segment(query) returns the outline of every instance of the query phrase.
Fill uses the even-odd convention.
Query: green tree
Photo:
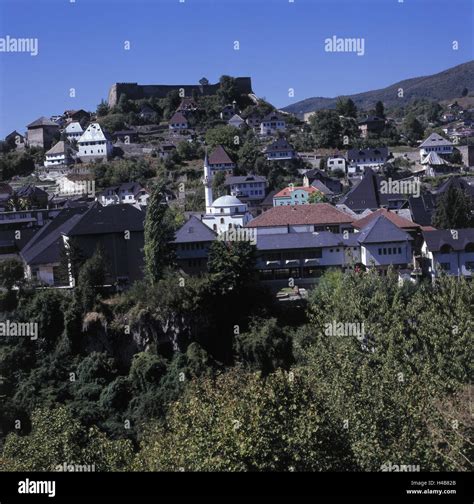
[[[110,110],[108,103],[104,99],[103,101],[103,98],[97,107],[96,112],[98,117],[103,117],[109,114]]]
[[[292,350],[292,341],[287,331],[279,326],[278,321],[274,318],[266,320],[262,320],[258,319],[254,320],[249,331],[236,337],[236,351],[238,358],[252,369],[261,371],[265,375],[275,371],[280,368],[287,369],[293,361]]]
[[[227,125],[225,126],[218,126],[207,130],[205,136],[206,143],[212,151],[217,145],[222,145],[231,156],[236,157],[236,154],[241,145],[242,141],[241,137],[242,133],[239,129],[232,126]]]
[[[212,182],[212,186],[214,197],[215,198],[216,198],[225,194],[225,185],[224,187],[225,179],[225,174],[222,172],[217,172],[214,176]]]
[[[32,154],[30,148],[30,152],[20,151],[14,151],[0,156],[0,180],[9,180],[15,176],[26,176],[32,174],[35,169],[35,158]]]
[[[339,98],[336,104],[336,110],[338,114],[347,117],[357,118],[357,108],[355,104],[352,99],[348,98],[349,99]]]
[[[376,116],[381,118],[385,118],[385,110],[383,102],[379,100],[379,101],[376,102],[375,107],[375,114]]]
[[[101,126],[111,133],[122,130],[126,127],[127,118],[125,114],[119,113],[110,113],[109,115],[103,116],[98,117],[98,121]]]
[[[174,229],[173,225],[174,219],[167,204],[164,192],[164,186],[156,186],[153,190],[148,202],[147,211],[144,228],[145,243],[144,250],[146,275],[149,281],[153,284],[163,277],[165,269],[174,260],[170,243],[174,238]]]
[[[23,264],[19,261],[15,259],[7,259],[0,262],[0,286],[5,288],[9,290],[23,279],[24,275],[24,271]]]
[[[227,242],[215,240],[210,248],[208,260],[208,269],[213,279],[214,285],[220,290],[226,292],[230,290],[237,291],[254,279],[255,275],[256,247],[248,241],[235,241]]]
[[[472,214],[472,205],[470,197],[461,189],[450,186],[446,192],[438,199],[435,212],[433,216],[432,223],[434,227],[442,229],[455,229],[472,227],[474,224]]]
[[[65,463],[69,465],[95,465],[95,471],[109,471],[126,470],[131,462],[133,451],[131,442],[126,440],[112,441],[96,427],[85,429],[63,405],[50,410],[42,409],[35,411],[32,417],[32,429],[30,434],[26,436],[8,434],[0,461],[0,470],[7,471],[54,471]]]
[[[311,115],[310,124],[311,128],[316,145],[320,148],[329,148],[338,147],[341,143],[341,126],[338,113],[333,110],[321,110],[316,112],[312,117]]]
[[[441,405],[446,401],[453,402],[452,412],[457,411],[456,418],[463,418],[456,394],[465,389],[469,379],[469,356],[472,349],[469,308],[474,293],[464,280],[443,277],[437,285],[399,286],[396,273],[381,277],[374,271],[363,274],[332,273],[320,283],[310,296],[309,305],[310,324],[299,335],[294,344],[298,362],[305,367],[336,422],[346,422],[349,441],[358,467],[363,470],[379,470],[388,462],[420,465],[421,470],[458,470],[468,465],[467,422],[459,420],[459,429],[455,433],[446,419],[447,409]],[[335,324],[342,325],[339,333]],[[424,302],[429,308],[421,309]]]
[[[195,143],[193,143],[186,141],[181,141],[183,142],[179,142],[176,149],[181,159],[186,160],[191,160],[196,158],[197,152],[197,147]]]
[[[304,376],[280,372],[269,375],[265,381],[257,374],[251,374],[235,369],[219,376],[216,380],[202,379],[193,382],[183,397],[171,406],[165,425],[150,426],[144,435],[140,451],[134,463],[134,469],[141,470],[175,471],[182,467],[187,471],[315,471],[348,469],[352,467],[342,427],[334,424],[326,414],[324,407],[314,400],[314,390],[309,387]]]
[[[412,115],[408,115],[405,119],[403,125],[403,129],[406,137],[411,143],[415,143],[423,138],[424,133],[424,129],[421,123],[416,117]]]
[[[182,98],[178,90],[171,90],[163,100],[161,104],[160,104],[163,109],[163,114],[166,120],[170,119],[178,107],[181,102]]]
[[[76,292],[76,297],[84,313],[94,308],[99,290],[105,283],[107,267],[106,266],[106,262],[102,250],[98,248],[92,257],[85,261],[79,272],[78,281]]]
[[[327,202],[328,198],[321,192],[320,191],[316,191],[316,192],[311,193],[307,201],[311,204]]]
[[[134,355],[131,367],[130,366],[129,378],[133,389],[138,392],[145,392],[155,388],[159,385],[160,381],[165,374],[167,369],[166,362],[162,357],[153,354],[149,352],[141,352]]]
[[[450,163],[462,165],[463,163],[463,159],[462,154],[459,149],[455,148],[454,147],[453,151],[447,158]]]
[[[220,85],[216,95],[221,99],[221,104],[224,105],[231,103],[235,100],[237,101],[240,97],[238,92],[238,88],[236,83],[236,79],[230,76],[226,75],[222,75],[219,80]]]

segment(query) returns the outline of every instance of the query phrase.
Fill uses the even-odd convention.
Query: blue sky
[[[187,0],[74,0],[0,0],[0,37],[39,38],[39,55],[0,52],[0,138],[14,129],[24,131],[27,124],[42,115],[48,116],[79,108],[94,110],[113,82],[164,83],[195,83],[204,76],[214,83],[223,74],[252,77],[254,92],[280,107],[313,96],[334,96],[380,88],[406,78],[432,74],[473,59],[473,0],[293,0]],[[365,53],[362,57],[352,53],[328,53],[324,51],[324,39],[334,36],[365,38]],[[295,97],[288,97],[288,88],[295,88]],[[453,40],[459,41],[459,50],[452,50]],[[234,51],[234,41],[240,41],[240,50]],[[75,89],[76,98],[69,97],[70,87]],[[130,50],[124,50],[124,41],[130,41]]]

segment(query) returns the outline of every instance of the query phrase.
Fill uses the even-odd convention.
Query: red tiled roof
[[[274,197],[288,197],[290,196],[292,191],[297,190],[303,190],[309,193],[320,192],[315,187],[311,186],[308,187],[304,186],[300,186],[296,187],[288,187],[284,189],[277,193]]]
[[[318,203],[316,204],[290,206],[280,206],[274,207],[265,212],[248,223],[246,227],[286,226],[287,225],[315,225],[350,224],[353,220],[350,216],[327,203]]]
[[[234,163],[227,153],[222,145],[218,145],[212,152],[209,156],[208,161],[209,165],[218,164],[230,164]]]
[[[375,211],[361,219],[355,220],[353,224],[355,228],[360,229],[364,227],[375,218],[379,215],[382,215],[392,222],[396,226],[401,229],[419,228],[418,224],[405,218],[400,216],[394,212],[386,209],[382,208]]]

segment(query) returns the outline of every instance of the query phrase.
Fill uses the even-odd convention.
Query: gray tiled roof
[[[145,215],[144,211],[137,209],[134,205],[111,205],[107,206],[95,205],[88,210],[69,233],[71,236],[80,235],[104,234],[113,233],[121,233],[127,230],[131,232],[144,230],[144,221]]]
[[[357,161],[366,158],[372,158],[379,157],[388,158],[388,147],[381,147],[379,148],[355,149],[348,150],[347,157],[349,160],[353,160]]]
[[[463,190],[474,200],[474,187],[469,184],[464,178],[460,177],[450,177],[436,190],[432,192],[438,196],[443,194],[448,191],[450,187],[454,187],[454,188]]]
[[[317,179],[315,179],[311,184],[313,187],[317,189],[325,195],[333,195],[334,193],[321,181]]]
[[[58,127],[58,125],[46,117],[42,116],[36,120],[31,123],[27,125],[27,128],[31,128],[45,126],[53,126]]]
[[[351,209],[355,211],[378,208],[382,206],[387,206],[390,200],[406,199],[406,196],[402,194],[398,194],[394,191],[390,194],[385,194],[380,191],[380,185],[383,178],[379,175],[375,174],[374,171],[369,168],[365,170],[364,175],[358,184],[339,200],[339,204],[344,204]]]
[[[326,231],[323,232],[304,232],[279,234],[259,234],[257,231],[257,250],[264,250],[292,249],[309,248],[313,248],[337,246],[358,246],[357,242],[358,234],[349,232],[345,240],[343,234]]]
[[[234,184],[239,184],[251,182],[258,182],[262,183],[267,181],[266,177],[257,175],[247,175],[245,176],[230,176],[226,177],[224,185],[228,186]]]
[[[357,234],[358,242],[364,244],[390,242],[409,241],[413,239],[405,232],[400,229],[383,215],[379,215],[370,222]]]
[[[266,147],[265,151],[266,153],[271,152],[288,151],[288,150],[292,151],[294,150],[293,148],[285,138],[281,137]]]
[[[436,252],[440,250],[443,245],[450,245],[454,251],[461,251],[465,249],[468,244],[474,245],[474,228],[458,229],[457,232],[457,238],[455,238],[456,235],[449,230],[424,231],[423,236],[427,244],[429,250]]]
[[[54,219],[40,229],[23,248],[21,252],[21,256],[28,265],[56,263],[60,261],[60,256],[63,243],[62,233],[68,233],[73,226],[79,221],[88,207],[78,207],[76,208],[70,208],[62,210]]]
[[[200,220],[196,216],[191,216],[189,220],[176,232],[175,239],[172,243],[180,243],[203,242],[207,242],[215,240],[217,234],[213,231]]]

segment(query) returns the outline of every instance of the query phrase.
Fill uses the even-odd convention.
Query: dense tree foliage
[[[32,154],[32,153],[24,151],[14,151],[0,156],[0,180],[8,181],[15,176],[24,176],[29,175],[34,172],[35,166],[35,159]]]
[[[357,118],[357,108],[355,104],[352,99],[348,98],[349,99],[343,99],[339,98],[336,104],[336,110],[338,114],[344,116],[348,117]]]
[[[474,219],[472,213],[472,205],[470,196],[463,191],[462,189],[450,186],[446,192],[440,197],[437,202],[436,210],[433,216],[433,226],[439,229],[455,229],[472,227],[474,224]]]
[[[331,148],[340,146],[341,141],[341,127],[339,115],[335,110],[320,110],[311,117],[310,122],[314,137],[317,147]]]
[[[144,252],[146,273],[148,280],[152,283],[156,283],[164,274],[165,267],[171,263],[172,259],[172,251],[170,247],[170,243],[174,237],[174,220],[166,201],[164,193],[164,188],[156,185],[149,199],[144,227],[145,241]]]
[[[0,426],[6,435],[1,462],[3,470],[45,470],[66,462],[73,464],[96,464],[98,470],[136,469],[143,470],[379,470],[386,463],[419,465],[421,470],[468,470],[470,457],[468,396],[472,374],[472,284],[452,277],[441,277],[436,284],[400,285],[395,274],[327,272],[322,278],[307,302],[308,321],[293,323],[287,308],[261,304],[263,297],[251,275],[252,245],[216,242],[208,276],[182,279],[178,274],[169,274],[153,285],[140,283],[116,300],[112,309],[101,301],[99,293],[91,293],[95,300],[80,307],[80,295],[57,291],[21,291],[16,316],[25,320],[35,320],[41,329],[39,341],[11,341],[0,350],[0,374],[4,379]],[[107,320],[107,334],[96,325],[93,338],[105,342],[101,351],[86,352],[88,310],[92,305],[98,318]],[[233,279],[231,272],[237,256],[244,266]],[[71,329],[71,309],[79,316],[79,325]]]

